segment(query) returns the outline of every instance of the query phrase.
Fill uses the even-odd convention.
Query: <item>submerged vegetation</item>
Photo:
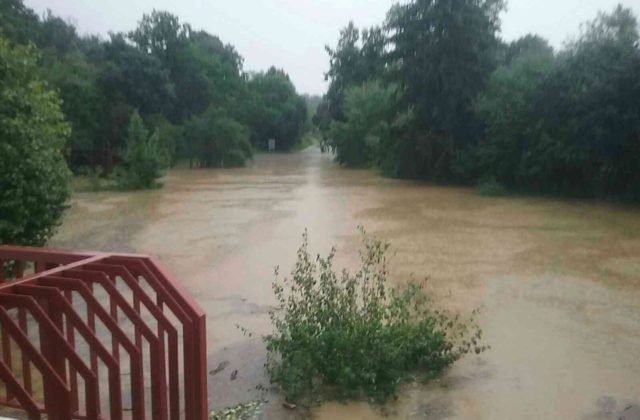
[[[619,6],[610,13],[602,13],[584,26],[580,35],[561,50],[555,52],[545,39],[531,34],[511,42],[499,39],[500,15],[506,4],[501,0],[412,0],[394,5],[381,26],[360,30],[351,23],[342,31],[336,48],[328,48],[330,68],[326,76],[331,83],[314,119],[326,138],[336,149],[338,162],[348,166],[371,166],[379,168],[388,176],[482,185],[481,190],[489,191],[500,185],[509,190],[586,197],[618,198],[640,202],[640,40],[637,20],[630,9]]]
[[[338,272],[334,269],[335,248],[327,257],[314,257],[309,253],[307,233],[303,237],[303,242],[297,253],[298,258],[290,278],[281,279],[278,275],[272,286],[279,306],[269,314],[275,331],[264,338],[269,355],[267,371],[272,383],[280,387],[290,401],[298,403],[307,403],[321,396],[340,398],[354,398],[367,397],[379,403],[397,395],[398,387],[403,381],[432,378],[469,352],[479,353],[488,348],[480,343],[482,332],[472,319],[464,321],[459,317],[438,309],[425,294],[422,283],[413,282],[400,286],[391,283],[387,267],[386,256],[389,245],[379,240],[368,237],[362,229],[361,265],[356,273]]]

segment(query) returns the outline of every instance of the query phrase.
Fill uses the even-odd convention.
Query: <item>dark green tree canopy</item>
[[[153,10],[151,14],[144,14],[136,29],[129,34],[129,38],[143,51],[147,53],[155,56],[163,62],[167,67],[171,68],[176,65],[175,61],[177,52],[184,47],[189,38],[191,30],[189,25],[180,23],[179,18],[169,12]]]
[[[329,56],[329,70],[324,77],[331,82],[324,98],[326,108],[331,119],[344,120],[343,100],[346,90],[349,86],[359,84],[377,77],[382,74],[385,67],[385,58],[384,53],[386,38],[380,27],[375,27],[361,31],[355,27],[352,21],[341,31],[337,47],[333,49],[328,46],[324,47]]]
[[[63,150],[71,128],[65,121],[56,92],[50,89],[39,77],[37,63],[38,58],[32,47],[14,46],[4,39],[0,39],[0,243],[32,245],[43,245],[59,225],[68,196],[68,185],[69,171],[63,155]]]
[[[389,13],[386,24],[389,34],[390,50],[389,54],[390,66],[403,92],[406,103],[414,107],[419,124],[431,134],[428,143],[440,138],[447,142],[465,143],[473,133],[472,103],[475,97],[483,88],[490,73],[496,66],[495,53],[498,45],[496,35],[499,28],[499,14],[504,6],[503,0],[461,0],[449,1],[418,0],[395,6]]]
[[[254,144],[264,147],[269,139],[276,139],[278,150],[287,150],[301,139],[307,118],[307,106],[303,98],[297,94],[294,86],[285,72],[272,67],[266,72],[253,75],[248,82],[248,87],[250,98],[248,119],[253,130],[252,136]]]
[[[25,44],[29,42],[33,42],[39,38],[40,34],[39,22],[37,14],[32,10],[25,6],[22,0],[4,0],[0,2],[0,36],[19,44]]]
[[[213,109],[240,126],[233,130],[235,138],[244,138],[246,132],[258,148],[267,135],[281,138],[280,149],[287,150],[300,140],[303,131],[308,128],[306,106],[285,73],[266,76],[268,87],[255,88],[261,83],[251,82],[243,69],[243,59],[232,45],[205,31],[194,29],[171,12],[156,10],[142,16],[136,28],[126,33],[111,33],[108,39],[79,35],[74,25],[48,12],[40,17],[18,0],[8,0],[0,4],[0,35],[22,44],[32,43],[40,49],[39,67],[43,78],[61,94],[63,111],[72,128],[71,137],[66,155],[71,166],[76,172],[86,172],[88,166],[107,176],[119,165],[124,164],[128,128],[132,111],[137,110],[147,126],[154,127],[161,120],[159,135],[173,155],[170,161],[175,162],[182,158],[194,159],[192,144],[188,144],[184,126]],[[242,163],[251,155],[244,146],[233,149],[244,149]],[[223,142],[220,147],[230,145]]]
[[[135,108],[139,109],[142,115],[147,115],[159,113],[169,113],[171,104],[174,98],[174,87],[170,80],[168,72],[159,59],[153,55],[143,53],[126,42],[125,38],[121,35],[112,35],[110,42],[103,43],[102,70],[100,74],[100,83],[109,102],[124,102]]]
[[[499,16],[505,5],[502,0],[413,0],[397,4],[390,9],[382,33],[376,30],[360,31],[351,23],[342,31],[336,49],[328,48],[330,69],[326,76],[331,84],[313,120],[336,149],[338,161],[349,166],[378,166],[387,175],[472,183],[488,181],[519,190],[587,196],[612,196],[635,200],[640,199],[640,123],[640,105],[638,87],[640,83],[638,22],[631,11],[620,6],[584,25],[582,33],[557,53],[544,38],[531,34],[507,44],[498,38]],[[389,97],[389,106],[369,107],[377,93],[396,85],[396,94]],[[365,123],[375,108],[386,111],[379,124]]]

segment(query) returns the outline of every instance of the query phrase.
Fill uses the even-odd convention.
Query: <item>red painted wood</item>
[[[171,274],[165,271],[156,259],[141,255],[66,251],[1,245],[0,250],[0,324],[2,331],[3,363],[0,367],[0,377],[15,398],[11,400],[0,401],[0,405],[23,407],[31,418],[39,418],[41,413],[52,419],[83,418],[103,418],[101,403],[108,396],[109,418],[147,419],[144,397],[144,361],[149,360],[151,395],[149,419],[204,419],[208,418],[206,371],[206,333],[205,314]],[[44,380],[44,401],[35,401],[30,373],[32,367],[40,372]],[[20,368],[21,372],[13,372],[11,349],[5,351],[9,336],[15,341],[22,361]],[[40,333],[40,349],[34,347],[27,336],[31,321],[27,322],[27,312],[31,315]],[[123,378],[120,373],[120,346],[128,354],[132,376]],[[95,331],[98,319],[112,337],[112,346],[107,349]],[[124,381],[128,381],[132,396],[132,412],[123,408],[121,396]],[[89,347],[90,366],[86,365],[75,351],[78,337]],[[5,261],[16,263],[17,279],[5,283],[3,265]],[[133,300],[128,302],[115,286],[117,277],[123,279]],[[157,323],[157,329],[150,329],[140,316],[143,306]],[[79,375],[85,385],[85,407],[79,407],[78,393]],[[119,317],[127,319],[135,328],[130,338],[121,328]],[[106,385],[98,380],[98,362],[107,366],[108,378]],[[105,302],[99,302],[94,293],[94,284],[100,284],[106,293]],[[18,326],[5,311],[11,308],[18,308]],[[79,316],[75,303],[86,305],[87,317]],[[138,283],[142,278],[153,291],[151,297]],[[24,274],[25,263],[34,264],[34,274]],[[72,290],[82,298],[76,302],[72,298]],[[23,378],[23,385],[15,380],[17,373]],[[179,356],[180,345],[184,356],[181,364]]]

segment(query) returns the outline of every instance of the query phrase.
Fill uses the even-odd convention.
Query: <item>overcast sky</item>
[[[41,13],[50,8],[56,14],[75,23],[81,33],[102,34],[131,30],[143,14],[155,9],[166,10],[178,15],[181,21],[219,36],[223,41],[234,45],[245,60],[245,70],[252,71],[263,70],[272,65],[287,70],[300,93],[323,94],[327,87],[323,75],[329,64],[323,45],[335,45],[341,28],[352,19],[358,27],[370,26],[382,22],[393,0],[25,0],[26,4]],[[512,40],[528,33],[535,33],[547,38],[557,49],[569,37],[578,34],[580,23],[595,17],[598,10],[612,10],[618,2],[633,9],[636,15],[640,16],[640,0],[508,0],[508,9],[502,18],[502,38]]]

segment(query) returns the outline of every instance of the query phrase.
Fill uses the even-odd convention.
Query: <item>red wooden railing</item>
[[[205,313],[153,257],[139,255],[59,251],[28,247],[0,246],[0,385],[4,386],[0,406],[23,410],[30,418],[65,419],[125,419],[203,419],[207,419],[206,344]]]

